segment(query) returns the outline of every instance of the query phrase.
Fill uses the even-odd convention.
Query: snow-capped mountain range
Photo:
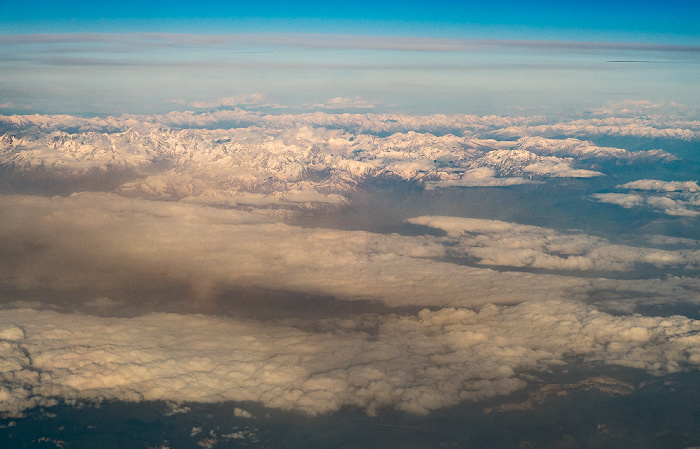
[[[451,186],[499,186],[533,182],[552,177],[586,178],[604,176],[596,164],[604,160],[615,160],[625,163],[636,161],[669,161],[676,158],[661,150],[631,152],[621,148],[601,147],[588,141],[570,137],[556,139],[530,135],[526,130],[541,127],[530,118],[448,116],[367,118],[363,115],[308,114],[294,117],[253,114],[238,110],[204,114],[172,113],[165,116],[129,116],[87,119],[69,116],[0,116],[0,167],[22,176],[41,175],[63,180],[96,173],[124,175],[126,180],[115,189],[117,193],[154,199],[186,199],[215,203],[315,205],[340,203],[345,200],[344,194],[362,182],[376,178],[394,178],[422,184],[429,188]],[[522,130],[522,135],[497,141],[492,136],[511,132],[515,126]],[[408,126],[420,131],[405,131]]]

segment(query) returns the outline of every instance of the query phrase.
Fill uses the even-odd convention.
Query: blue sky
[[[700,24],[700,1],[656,2],[471,2],[293,2],[147,1],[97,2],[0,0],[0,113],[72,113],[77,114],[162,113],[175,109],[204,109],[201,105],[225,105],[296,111],[348,109],[381,112],[428,113],[537,113],[589,108],[624,99],[700,103]],[[228,98],[249,98],[257,101],[219,101]]]
[[[42,0],[33,1],[1,0],[0,4],[1,28],[4,33],[27,32],[118,31],[187,31],[191,32],[277,31],[335,32],[410,35],[447,35],[472,38],[484,33],[500,37],[565,37],[578,38],[631,39],[697,42],[700,34],[700,2],[689,0],[663,2],[622,0],[613,2],[600,0],[579,2],[502,0],[490,2],[478,1],[377,1],[361,0],[349,2],[271,0],[263,2],[203,0],[198,2],[154,0],[145,1],[125,0],[118,2],[90,1]]]

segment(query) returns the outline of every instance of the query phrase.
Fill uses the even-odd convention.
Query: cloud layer
[[[700,250],[668,250],[613,244],[605,239],[575,232],[566,234],[551,229],[492,220],[446,217],[425,216],[409,219],[411,223],[419,224],[441,229],[447,232],[449,237],[445,240],[451,241],[450,252],[455,255],[476,257],[482,264],[504,266],[541,268],[553,270],[574,270],[625,271],[632,270],[636,264],[648,264],[660,267],[684,267],[690,269],[700,268]]]
[[[601,202],[620,205],[625,208],[632,208],[637,207],[650,209],[656,212],[672,216],[678,216],[695,217],[700,215],[700,188],[697,181],[667,181],[648,179],[643,179],[616,186],[617,188],[637,192],[635,193],[598,193],[591,196]]]
[[[607,117],[553,122],[543,117],[409,116],[394,114],[269,114],[231,109],[204,113],[176,112],[161,116],[129,115],[90,119],[68,116],[0,116],[0,165],[5,176],[0,209],[0,412],[17,413],[35,406],[106,399],[171,401],[173,414],[181,402],[252,401],[271,407],[320,415],[352,405],[373,414],[387,408],[422,414],[461,402],[506,395],[523,388],[547,370],[617,365],[660,376],[700,366],[699,322],[683,316],[656,317],[632,314],[649,306],[698,308],[700,244],[691,233],[607,236],[604,225],[569,229],[552,219],[552,226],[527,225],[529,216],[566,211],[575,227],[582,212],[569,210],[581,205],[627,212],[598,202],[650,209],[694,225],[700,203],[697,173],[664,149],[636,151],[593,143],[597,135],[696,141],[699,125],[677,117]],[[427,205],[401,204],[400,219],[370,201],[351,203],[379,185],[422,194]],[[225,97],[197,107],[212,108],[264,102],[262,95]],[[345,213],[337,222],[359,210],[372,223],[326,225],[332,213]],[[372,107],[359,98],[338,97],[318,108]],[[265,292],[253,297],[254,314],[244,292]],[[545,201],[558,204],[545,211],[533,210]],[[379,230],[386,221],[403,234]],[[444,198],[465,203],[459,207],[439,202]],[[483,197],[508,200],[484,205]],[[646,176],[658,170],[668,176]],[[240,417],[254,417],[240,408]]]
[[[390,306],[474,306],[488,302],[511,304],[522,301],[558,297],[585,298],[589,291],[610,287],[605,281],[552,274],[538,274],[500,270],[509,267],[531,267],[562,271],[629,271],[639,264],[688,270],[689,275],[698,269],[698,249],[669,250],[613,244],[601,238],[579,233],[564,234],[549,229],[504,222],[446,217],[421,217],[409,221],[446,230],[447,237],[399,235],[294,226],[275,221],[275,217],[193,204],[127,199],[112,194],[80,194],[65,198],[43,198],[23,196],[0,196],[1,209],[14,211],[0,226],[0,237],[6,256],[0,279],[5,287],[27,291],[46,288],[69,292],[95,286],[106,292],[136,284],[145,287],[173,283],[189,286],[193,302],[213,300],[217,287],[233,285],[328,295],[346,299],[376,299]],[[617,287],[644,296],[653,291],[658,301],[693,299],[692,289],[685,292],[675,284],[693,283],[692,278],[648,283],[642,278]],[[498,270],[461,265],[444,261],[445,256],[474,257]]]
[[[359,321],[323,322],[329,330],[311,334],[288,326],[193,315],[158,314],[126,319],[102,318],[34,311],[29,309],[6,311],[0,317],[0,347],[4,362],[0,366],[2,411],[18,413],[29,407],[50,405],[58,401],[117,399],[129,401],[156,400],[211,402],[226,400],[258,402],[270,407],[299,410],[311,414],[330,412],[348,404],[362,408],[371,414],[386,406],[418,414],[464,401],[504,395],[525,387],[526,381],[519,376],[563,365],[565,357],[577,356],[585,361],[633,367],[658,375],[700,365],[699,322],[682,317],[659,318],[635,316],[614,317],[580,305],[554,300],[508,307],[485,306],[478,311],[464,309],[425,310],[414,316],[364,317],[378,326],[375,336],[357,329]]]
[[[87,285],[118,288],[136,282],[177,282],[189,285],[202,300],[207,299],[209,289],[221,285],[242,285],[332,295],[349,299],[378,299],[389,305],[470,305],[493,301],[507,303],[519,302],[524,294],[544,298],[575,286],[583,289],[587,282],[554,276],[541,278],[523,273],[503,273],[433,260],[447,255],[443,243],[430,236],[415,237],[291,226],[254,214],[190,204],[131,200],[108,194],[80,194],[68,198],[0,197],[3,209],[17,211],[0,226],[0,235],[7,244],[8,263],[2,272],[4,285],[27,290],[38,288],[68,290]],[[35,247],[36,251],[24,252],[23,241]]]

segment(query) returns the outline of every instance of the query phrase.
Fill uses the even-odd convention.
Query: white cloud
[[[646,240],[650,243],[655,245],[670,246],[691,247],[700,245],[700,241],[688,238],[671,237],[662,235],[650,235],[646,236]]]
[[[700,187],[697,181],[686,181],[682,182],[678,181],[665,181],[649,179],[642,179],[617,186],[618,188],[636,190],[648,190],[660,192],[700,192]]]
[[[102,296],[89,301],[83,303],[86,307],[104,311],[113,310],[119,306],[124,305],[124,301],[116,301],[109,298],[110,297]]]
[[[166,416],[172,416],[177,414],[181,414],[188,413],[191,411],[190,407],[184,406],[176,402],[171,401],[167,401],[166,406],[166,412],[163,414]]]
[[[447,237],[384,235],[367,232],[298,227],[273,222],[277,217],[179,202],[156,202],[105,194],[82,194],[64,198],[0,196],[0,209],[14,211],[0,223],[0,236],[8,262],[0,273],[0,280],[6,288],[29,292],[44,289],[69,292],[97,286],[102,291],[123,290],[135,285],[154,289],[164,284],[190,286],[189,307],[204,308],[217,298],[217,286],[253,287],[329,295],[348,300],[373,298],[390,306],[406,305],[471,307],[486,303],[514,304],[527,297],[531,301],[567,297],[583,299],[597,289],[623,289],[630,298],[653,298],[653,302],[697,301],[690,279],[643,281],[612,281],[543,274],[489,270],[440,261],[446,255],[462,257],[469,255],[484,263],[510,267],[537,267],[555,270],[628,270],[638,263],[691,269],[698,264],[698,250],[668,250],[618,245],[579,232],[559,233],[549,229],[496,221],[443,217],[423,217],[410,221],[447,230]],[[113,304],[101,299],[90,305],[107,307]],[[25,252],[22,242],[31,242],[35,251]]]
[[[542,122],[542,117],[512,117],[461,115],[448,116],[440,114],[425,116],[412,116],[397,114],[338,114],[319,112],[295,114],[262,114],[258,112],[236,109],[196,113],[191,111],[180,112],[174,111],[164,115],[139,115],[125,114],[120,116],[85,118],[66,115],[22,115],[0,116],[0,123],[3,128],[26,130],[40,130],[44,132],[71,129],[102,131],[126,131],[130,129],[177,128],[186,128],[209,127],[213,128],[230,127],[240,123],[254,124],[263,128],[279,129],[306,126],[348,129],[360,133],[405,133],[410,131],[427,132],[450,130],[465,132],[471,136],[485,131],[489,133],[502,128],[527,125]]]
[[[591,196],[601,202],[612,204],[616,204],[626,208],[629,208],[646,204],[646,200],[642,196],[634,194],[616,193],[598,193]]]
[[[309,105],[309,107],[335,110],[344,109],[374,109],[376,105],[357,96],[352,98],[344,97],[336,97],[331,99],[324,103],[318,103]]]
[[[603,147],[596,145],[591,142],[572,138],[521,137],[518,141],[515,149],[523,150],[540,155],[551,155],[563,157],[572,157],[586,160],[591,159],[615,159],[632,162],[641,160],[664,161],[676,160],[676,157],[666,152],[659,150],[641,151],[631,152],[624,149],[612,147]]]
[[[620,205],[625,208],[640,207],[647,208],[666,215],[694,217],[700,215],[700,188],[697,181],[667,181],[648,179],[643,179],[616,186],[620,189],[633,190],[637,193],[598,193],[590,196],[600,202]],[[654,194],[647,193],[654,192]]]
[[[192,107],[200,109],[209,109],[224,106],[234,107],[234,106],[257,105],[263,103],[265,99],[264,95],[257,93],[253,93],[253,94],[225,97],[212,101],[196,101],[189,103]]]
[[[652,118],[663,117],[674,117],[686,115],[692,115],[693,111],[686,106],[675,102],[653,102],[649,100],[636,100],[626,99],[621,101],[611,101],[601,107],[592,109],[591,112],[597,116],[608,117],[648,117]]]
[[[496,187],[532,183],[533,181],[525,179],[521,177],[496,177],[496,172],[493,168],[487,167],[479,167],[474,169],[466,170],[461,174],[448,177],[439,181],[427,183],[429,187],[452,187],[456,186],[465,187]]]
[[[646,198],[646,202],[651,208],[669,215],[676,216],[685,216],[692,217],[700,215],[700,211],[696,206],[700,205],[697,197],[691,198],[691,201],[682,200],[678,200],[666,197],[650,196]]]
[[[446,231],[449,235],[443,239],[452,244],[448,246],[451,255],[476,257],[481,264],[504,266],[540,268],[555,270],[579,270],[618,271],[632,270],[636,264],[644,263],[662,267],[700,267],[700,250],[679,250],[675,251],[613,244],[605,239],[576,232],[565,234],[551,229],[492,220],[451,217],[424,216],[407,220],[411,223],[429,226]]]
[[[254,417],[251,413],[246,410],[236,407],[234,409],[234,416],[237,417],[241,417],[251,419],[255,418]]]
[[[503,177],[513,177],[517,179],[517,175],[544,177],[588,177],[603,176],[600,172],[589,170],[571,168],[574,161],[570,158],[564,159],[553,156],[541,156],[517,146],[512,149],[496,149],[487,152],[481,157],[474,160],[470,166],[478,167],[484,166],[493,168]]]
[[[238,285],[335,295],[347,299],[375,298],[391,305],[472,305],[487,302],[514,303],[526,292],[532,298],[547,298],[573,288],[586,289],[587,282],[570,278],[537,277],[520,273],[504,273],[432,260],[446,255],[446,247],[436,237],[387,235],[358,231],[306,228],[271,222],[274,218],[233,210],[224,210],[194,204],[127,199],[107,194],[79,194],[66,198],[0,197],[0,206],[14,213],[0,224],[0,238],[18,242],[18,235],[34,244],[41,250],[26,254],[0,273],[0,280],[8,287],[24,289],[47,288],[62,290],[91,285],[114,288],[163,279],[192,286],[195,301],[207,301],[215,285]],[[494,284],[502,285],[497,292],[491,288]]]
[[[424,310],[416,315],[367,316],[361,320],[376,320],[377,335],[371,336],[346,322],[324,321],[327,332],[311,333],[282,325],[200,315],[155,314],[133,318],[115,319],[24,310],[7,310],[0,313],[0,329],[23,327],[27,335],[20,340],[0,343],[4,363],[0,365],[2,409],[17,413],[29,407],[67,401],[114,399],[130,401],[153,400],[211,402],[230,400],[259,402],[266,406],[315,414],[334,411],[345,405],[361,407],[371,414],[384,406],[419,414],[465,401],[474,401],[523,389],[528,380],[517,373],[535,372],[566,364],[569,357],[641,369],[654,374],[672,373],[700,365],[699,322],[682,317],[611,316],[578,303],[556,301],[528,302],[512,307],[483,306],[479,312],[467,309]]]
[[[663,151],[633,153],[576,139],[547,139],[535,136],[604,132],[695,137],[696,125],[620,119],[603,119],[547,124],[543,118],[378,114],[261,114],[237,109],[198,114],[187,112],[156,116],[128,116],[87,119],[67,116],[0,116],[0,126],[13,132],[0,138],[0,162],[19,171],[38,168],[69,180],[91,173],[127,173],[130,178],[112,193],[81,193],[66,197],[1,196],[0,237],[4,258],[0,279],[3,289],[29,295],[32,301],[3,302],[0,312],[0,405],[13,414],[35,405],[105,399],[170,401],[166,413],[185,413],[182,401],[248,401],[315,414],[355,405],[372,413],[386,406],[419,414],[461,402],[508,394],[524,387],[531,377],[523,374],[565,365],[571,356],[583,361],[621,365],[661,374],[699,366],[698,322],[681,317],[611,316],[585,304],[586,300],[625,314],[645,304],[698,303],[699,280],[689,276],[654,278],[632,271],[640,263],[687,273],[700,267],[698,242],[655,236],[637,246],[617,244],[595,235],[491,220],[425,216],[408,221],[446,231],[447,236],[415,236],[295,226],[278,221],[296,207],[338,205],[365,180],[396,177],[431,186],[509,186],[559,177],[600,177],[596,161],[671,160]],[[146,289],[172,285],[191,289],[188,299],[173,299],[167,310],[206,310],[229,287],[334,296],[334,300],[364,300],[352,307],[431,307],[417,314],[398,309],[387,315],[355,314],[314,321],[301,318],[266,322],[200,315],[153,313],[146,300],[142,309],[127,294],[134,284]],[[594,199],[627,207],[646,207],[672,215],[698,215],[700,204],[698,182],[673,182],[645,179],[617,186],[632,193],[598,193]],[[126,307],[145,316],[111,318],[26,309],[50,309],[58,305],[34,300],[45,290],[67,297],[84,290],[99,292],[60,304],[63,309],[113,316]],[[333,108],[371,106],[359,98],[337,98],[325,105]],[[218,99],[215,104],[232,106],[264,99],[235,97]],[[627,279],[593,278],[591,272],[624,271]],[[237,407],[233,415],[251,419],[251,412]],[[566,271],[566,275],[542,274],[541,270]],[[496,141],[494,135],[512,136],[516,140]],[[495,270],[466,265],[493,265]],[[461,257],[465,265],[447,262]]]
[[[0,104],[0,109],[7,109],[22,110],[26,110],[30,109],[30,106],[26,105],[18,105],[11,101]]]
[[[601,176],[603,176],[603,173],[597,171],[581,169],[572,169],[569,163],[557,158],[546,158],[538,162],[530,164],[523,168],[523,171],[527,172],[556,177],[587,178]]]
[[[522,139],[523,148],[537,153],[538,141],[544,138],[552,139],[541,150],[555,151],[554,155],[565,155],[561,151],[572,151],[586,157],[609,157],[672,159],[671,155],[660,150],[632,152],[617,148],[598,147],[588,142],[575,139],[560,139],[561,136],[580,137],[611,135],[655,138],[666,137],[691,141],[700,138],[700,124],[695,120],[657,117],[649,118],[633,118],[615,117],[574,120],[554,123],[541,116],[479,116],[459,114],[450,116],[439,114],[427,116],[411,116],[399,114],[335,114],[319,112],[296,114],[262,114],[258,112],[238,109],[196,113],[189,111],[150,116],[125,114],[118,117],[96,118],[83,118],[64,115],[24,115],[0,116],[0,128],[19,129],[40,129],[47,131],[66,129],[103,130],[107,131],[165,127],[183,128],[200,127],[229,127],[236,124],[253,124],[266,128],[286,128],[303,125],[318,127],[342,128],[359,133],[405,133],[410,131],[440,133],[449,132],[488,140],[497,135],[509,139]],[[200,102],[196,104],[211,107],[255,104],[271,107],[279,105],[263,104],[264,98],[257,94],[253,94]],[[370,109],[373,103],[359,98],[338,97],[325,103],[320,103],[312,106],[321,108],[346,106],[350,108]]]
[[[563,136],[583,137],[596,136],[630,136],[648,138],[667,138],[691,141],[700,140],[700,131],[696,123],[683,120],[658,120],[658,118],[630,118],[613,117],[602,119],[580,119],[556,123],[525,125],[516,125],[497,130],[496,134],[506,137],[538,136],[552,138]]]

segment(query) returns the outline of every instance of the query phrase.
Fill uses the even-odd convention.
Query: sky
[[[525,110],[554,113],[628,99],[698,103],[696,74],[699,50],[696,2],[648,3],[631,2],[568,4],[546,2],[454,3],[353,3],[352,7],[325,2],[245,4],[216,2],[192,3],[126,2],[115,8],[113,3],[35,2],[0,2],[1,56],[3,111],[13,113],[73,113],[83,115],[104,115],[129,112],[163,113],[234,96],[264,95],[266,105],[310,110],[335,98],[360,98],[354,103],[384,112],[489,114]]]
[[[109,32],[132,31],[178,31],[212,32],[229,32],[236,32],[238,26],[247,31],[281,31],[328,32],[330,27],[339,26],[341,34],[437,35],[472,38],[485,29],[501,38],[523,37],[528,33],[539,34],[539,38],[557,37],[560,32],[570,33],[571,40],[581,40],[580,36],[609,38],[616,35],[623,40],[645,35],[647,39],[692,42],[697,40],[698,26],[694,18],[699,11],[697,3],[690,1],[673,1],[662,4],[650,1],[620,1],[612,2],[594,1],[571,3],[545,1],[447,2],[406,1],[356,2],[350,4],[343,2],[272,1],[263,3],[203,1],[199,2],[125,1],[118,3],[98,2],[39,1],[30,3],[4,0],[2,4],[3,28],[22,33],[33,32],[104,31],[104,25]]]
[[[700,447],[700,109],[700,5],[696,2],[265,2],[0,2],[0,447],[26,440],[28,447],[103,447],[116,444],[141,448],[238,447],[475,447]]]

